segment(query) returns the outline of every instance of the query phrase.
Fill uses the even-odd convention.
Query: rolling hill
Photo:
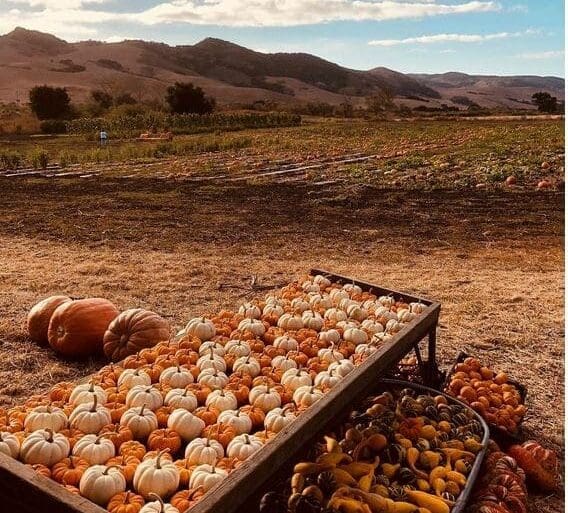
[[[116,92],[129,92],[136,97],[148,99],[162,97],[166,88],[175,81],[190,81],[202,87],[221,104],[249,104],[261,101],[282,103],[321,102],[339,104],[347,100],[356,105],[364,105],[366,97],[381,89],[389,89],[394,95],[397,102],[413,106],[421,104],[435,106],[442,104],[464,106],[472,102],[484,106],[527,107],[533,92],[543,90],[563,98],[564,80],[553,77],[488,77],[451,73],[439,75],[405,74],[381,67],[366,71],[348,69],[307,53],[260,53],[220,39],[208,38],[194,45],[171,46],[161,43],[132,40],[115,43],[88,41],[70,43],[49,34],[18,28],[0,38],[0,102],[26,101],[29,89],[35,85],[44,84],[67,87],[75,102],[85,101],[92,89],[107,89]]]

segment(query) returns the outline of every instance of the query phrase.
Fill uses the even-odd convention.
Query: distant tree
[[[532,95],[533,102],[538,108],[539,112],[553,113],[557,111],[557,98],[552,96],[546,92],[537,92]]]
[[[381,89],[373,94],[373,95],[367,98],[366,102],[368,111],[374,114],[379,114],[393,107],[393,94],[389,90],[385,89]]]
[[[91,93],[91,97],[94,102],[102,109],[106,109],[110,108],[113,104],[113,99],[111,95],[107,92],[100,90],[93,90]]]
[[[137,100],[129,93],[124,93],[117,95],[114,99],[114,105],[133,105],[137,103]]]
[[[166,97],[166,101],[172,112],[181,114],[186,113],[206,114],[212,112],[216,103],[213,98],[207,97],[202,89],[193,85],[192,83],[183,83],[177,82],[167,89]]]
[[[29,96],[30,104],[32,112],[41,120],[48,119],[64,119],[70,117],[71,111],[70,98],[65,88],[56,88],[45,85],[33,87],[30,91]]]

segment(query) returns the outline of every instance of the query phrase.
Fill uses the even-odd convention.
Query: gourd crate
[[[337,385],[272,438],[268,443],[229,474],[226,479],[203,496],[201,500],[191,508],[191,513],[231,513],[237,511],[247,511],[243,506],[262,489],[282,463],[295,457],[313,438],[321,429],[346,412],[355,402],[374,390],[378,379],[385,376],[403,358],[412,351],[416,353],[424,382],[431,383],[439,376],[436,361],[436,330],[441,306],[439,302],[414,295],[390,289],[368,282],[318,269],[311,269],[310,275],[323,275],[334,283],[355,285],[378,296],[391,296],[406,303],[417,302],[424,304],[424,310],[369,356]],[[37,473],[31,468],[0,452],[0,498],[6,510],[10,509],[24,513],[41,511],[63,513],[102,513],[106,510],[84,498],[67,490],[61,485]],[[427,359],[422,359],[420,345],[425,341],[427,348]]]

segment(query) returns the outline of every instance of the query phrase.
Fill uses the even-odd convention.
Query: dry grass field
[[[108,297],[121,308],[140,306],[156,310],[179,328],[190,316],[235,306],[243,297],[253,274],[264,284],[282,285],[315,266],[430,297],[443,302],[438,336],[442,363],[447,366],[460,348],[473,352],[529,386],[529,409],[525,428],[546,445],[564,452],[564,343],[563,192],[534,189],[540,173],[554,173],[558,188],[563,174],[563,131],[559,121],[493,124],[468,122],[460,133],[428,122],[389,142],[379,127],[366,126],[359,141],[353,129],[343,151],[369,153],[375,131],[374,153],[393,154],[397,141],[405,152],[373,165],[409,175],[418,171],[422,181],[372,177],[369,165],[348,172],[327,166],[293,174],[294,179],[248,176],[242,181],[187,179],[220,158],[215,154],[179,157],[174,161],[153,161],[148,168],[128,163],[91,178],[0,177],[0,403],[16,403],[58,381],[78,378],[103,365],[101,361],[63,362],[48,350],[36,347],[26,338],[24,323],[27,310],[38,300],[54,293]],[[289,158],[292,143],[297,160],[307,160],[314,151],[326,154],[326,141],[319,139],[311,153],[305,134],[315,137],[316,128],[285,129],[287,144],[273,144],[269,159]],[[511,169],[523,172],[526,182],[515,188],[504,189],[501,182],[482,180],[486,187],[476,187],[482,173],[497,173],[499,165],[487,172],[488,162],[503,158]],[[533,511],[564,511],[563,494],[533,499]],[[260,134],[245,134],[256,141],[252,148],[232,152],[230,158],[247,160],[266,151]],[[551,161],[553,170],[541,171],[540,162]],[[81,171],[87,173],[98,166],[84,164]],[[436,145],[435,149],[419,149],[418,144]],[[456,165],[438,167],[442,160]],[[465,138],[461,145],[454,142],[457,137]]]

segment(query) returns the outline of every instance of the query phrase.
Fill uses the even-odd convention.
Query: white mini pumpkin
[[[330,344],[336,344],[341,340],[341,336],[339,332],[335,329],[328,329],[330,330],[323,331],[318,334],[318,339],[319,339],[326,342]]]
[[[221,389],[225,387],[229,381],[228,376],[224,372],[220,371],[213,367],[209,367],[201,371],[198,376],[197,380],[199,384],[207,386],[213,390],[217,389]]]
[[[361,287],[353,283],[348,283],[344,284],[343,289],[352,295],[359,294],[363,292]]]
[[[286,335],[283,335],[276,338],[273,343],[274,346],[287,352],[292,351],[297,351],[299,346],[297,340],[290,336]]]
[[[384,332],[384,327],[380,322],[370,319],[366,319],[361,323],[360,328],[372,335],[373,334],[381,332]]]
[[[309,296],[309,303],[310,307],[314,310],[323,311],[332,307],[333,303],[328,295],[314,294]]]
[[[338,375],[334,369],[328,369],[317,374],[314,379],[314,385],[321,388],[332,388],[338,384],[341,381],[342,377]]]
[[[370,356],[371,354],[377,350],[377,347],[373,345],[367,344],[361,344],[356,347],[355,352],[357,354],[363,355],[366,357]]]
[[[385,307],[389,308],[393,306],[395,304],[395,300],[393,296],[389,295],[383,295],[385,296],[381,296],[378,298],[378,302]]]
[[[356,345],[363,344],[368,341],[368,337],[367,333],[363,330],[359,328],[352,327],[345,330],[343,334],[344,340],[354,343]]]
[[[276,433],[280,432],[281,430],[295,420],[296,416],[292,409],[292,405],[289,404],[282,408],[277,408],[273,409],[266,414],[264,421],[264,427],[269,431]]]
[[[198,437],[206,426],[205,422],[195,415],[186,410],[178,407],[177,409],[173,410],[169,416],[167,424],[169,428],[177,432],[184,441],[190,441]]]
[[[163,397],[159,390],[151,386],[137,385],[130,389],[126,397],[126,405],[128,408],[139,407],[144,405],[149,409],[155,411],[163,405]]]
[[[150,376],[141,367],[136,369],[124,369],[118,378],[117,383],[119,387],[123,385],[130,389],[137,385],[151,385],[152,381]]]
[[[342,289],[334,288],[330,291],[329,295],[331,300],[334,305],[339,305],[342,299],[348,298],[349,300],[350,296],[349,294],[346,290]]]
[[[266,328],[263,322],[257,319],[244,318],[238,325],[238,330],[243,331],[249,331],[255,335],[256,337],[260,337],[264,335]]]
[[[337,308],[330,308],[324,312],[324,318],[332,322],[338,323],[337,322],[348,320],[347,319],[347,315],[344,311]]]
[[[198,405],[198,401],[194,393],[184,388],[174,388],[167,392],[166,397],[165,395],[164,403],[166,406],[170,406],[174,408],[182,408],[190,412],[196,409]]]
[[[103,506],[107,505],[111,497],[126,490],[126,480],[119,468],[113,466],[95,465],[86,469],[80,479],[79,488],[81,495],[93,502],[99,505]]]
[[[347,359],[343,359],[336,362],[330,363],[328,370],[332,371],[340,377],[344,377],[348,374],[355,368],[354,364],[351,360]]]
[[[409,305],[410,311],[416,315],[420,315],[426,309],[426,305],[420,302],[411,302]]]
[[[284,313],[284,309],[278,304],[266,304],[264,308],[262,313],[267,316],[269,315],[273,315],[277,317],[281,317]]]
[[[278,321],[278,327],[279,327],[287,331],[295,331],[299,330],[303,328],[303,324],[302,317],[298,315],[294,315],[289,313],[286,313],[280,317]]]
[[[155,498],[156,500],[145,503],[138,513],[181,513],[178,509],[169,503],[165,503],[162,498],[155,494],[151,492],[149,495],[150,498]]]
[[[336,349],[334,344],[327,348],[323,348],[318,351],[318,356],[322,362],[332,363],[333,362],[338,361],[344,358],[344,356],[341,352]]]
[[[208,464],[212,465],[220,459],[224,457],[224,448],[217,440],[206,438],[196,438],[187,445],[185,452],[185,456],[188,465],[195,465]]]
[[[410,310],[406,309],[400,309],[397,313],[397,317],[399,322],[403,323],[407,323],[412,321],[416,316],[416,314],[412,313]]]
[[[349,306],[346,310],[347,315],[351,318],[355,320],[360,322],[365,320],[369,316],[366,310],[362,308],[357,303]]]
[[[297,388],[293,395],[293,400],[297,407],[308,407],[310,406],[322,398],[324,395],[323,391],[319,389],[314,386],[309,386],[308,385]]]
[[[233,392],[222,390],[213,390],[207,397],[205,404],[208,407],[212,407],[216,409],[221,412],[227,410],[234,410],[238,407],[238,402],[236,397]]]
[[[326,277],[322,275],[319,274],[314,276],[313,281],[315,284],[319,285],[321,289],[325,289],[331,285],[331,281]]]
[[[196,467],[190,476],[189,487],[193,489],[201,487],[205,493],[221,482],[228,476],[228,472],[223,469],[215,467],[211,464],[204,464]]]
[[[317,284],[309,280],[302,282],[302,290],[306,293],[316,293],[320,291],[320,286]]]
[[[245,433],[245,434],[238,435],[228,444],[226,452],[228,457],[235,458],[240,461],[244,461],[251,456],[263,446],[263,442],[255,436],[252,436]]]
[[[250,433],[252,429],[252,421],[248,415],[240,411],[242,410],[226,410],[221,412],[218,418],[218,423],[228,425],[232,427],[238,435],[239,434]]]
[[[252,303],[248,302],[240,306],[238,312],[239,314],[246,318],[257,319],[261,317],[262,313],[259,307]]]
[[[219,342],[214,340],[208,340],[210,341],[203,342],[200,346],[198,352],[199,356],[208,355],[212,349],[214,353],[221,357],[225,355],[226,353],[225,347]]]
[[[169,367],[163,370],[160,375],[159,380],[160,383],[176,388],[182,388],[194,382],[194,377],[188,369],[178,366]]]
[[[151,497],[151,492],[163,498],[172,494],[178,489],[180,476],[178,467],[171,461],[163,457],[164,451],[160,451],[155,458],[150,458],[141,462],[136,468],[133,479],[133,486],[136,491],[146,499]]]
[[[312,385],[312,379],[308,371],[300,368],[301,369],[290,369],[285,372],[282,376],[280,382],[291,390],[294,391],[303,386],[308,386]]]
[[[292,368],[297,368],[297,363],[293,359],[288,357],[288,355],[278,355],[273,358],[271,362],[271,366],[275,369],[285,371]]]
[[[75,406],[84,403],[92,403],[94,396],[96,396],[99,404],[103,404],[107,402],[107,395],[103,388],[91,382],[79,385],[74,388],[69,398],[69,403]]]
[[[390,319],[386,324],[385,328],[387,332],[391,333],[389,334],[394,334],[398,332],[404,328],[404,324],[400,323],[398,320],[394,319]]]
[[[78,429],[84,433],[90,434],[93,433],[98,433],[102,427],[112,422],[110,410],[103,406],[98,404],[97,396],[94,397],[92,404],[82,403],[76,406],[69,416],[69,425],[73,428]]]
[[[68,456],[70,451],[70,446],[68,438],[62,434],[54,432],[48,429],[34,431],[25,438],[21,445],[20,452],[20,456],[23,462],[29,464],[42,464],[49,467]]]
[[[115,456],[115,445],[110,439],[98,436],[95,434],[87,434],[79,439],[75,444],[72,451],[72,454],[86,460],[91,465],[99,465],[104,463]]]
[[[258,360],[250,355],[237,358],[233,364],[233,372],[240,372],[251,375],[253,377],[259,376],[261,369],[260,364]]]
[[[248,342],[243,340],[229,340],[224,347],[227,355],[232,355],[236,357],[248,356],[251,352],[250,346]]]
[[[310,304],[302,297],[299,297],[295,298],[291,301],[290,306],[292,308],[293,312],[297,314],[301,314],[305,311],[310,309]]]
[[[41,429],[50,429],[55,432],[60,431],[66,427],[68,423],[68,417],[62,409],[48,405],[41,405],[32,409],[27,415],[24,422],[24,429],[27,431],[35,431]]]
[[[20,450],[20,440],[13,434],[9,432],[4,431],[0,433],[0,452],[9,456],[13,458],[17,458],[19,454]]]
[[[281,398],[277,390],[271,389],[269,385],[257,385],[250,390],[249,395],[249,404],[261,409],[266,413],[272,409],[281,406]]]
[[[201,341],[205,341],[209,340],[215,336],[216,332],[216,328],[214,324],[211,320],[210,320],[203,317],[199,318],[194,318],[189,321],[184,330],[186,334],[199,338]]]
[[[220,371],[225,372],[227,367],[224,358],[214,353],[213,349],[211,347],[209,353],[200,357],[197,361],[196,365],[200,371],[210,368]]]
[[[120,420],[120,425],[128,427],[132,432],[135,439],[139,440],[146,439],[152,431],[158,429],[158,422],[156,414],[151,410],[142,405],[143,406],[130,408],[124,412]]]
[[[323,319],[320,314],[311,310],[307,310],[303,312],[302,317],[303,324],[305,328],[310,329],[317,331],[321,330],[323,326]]]

